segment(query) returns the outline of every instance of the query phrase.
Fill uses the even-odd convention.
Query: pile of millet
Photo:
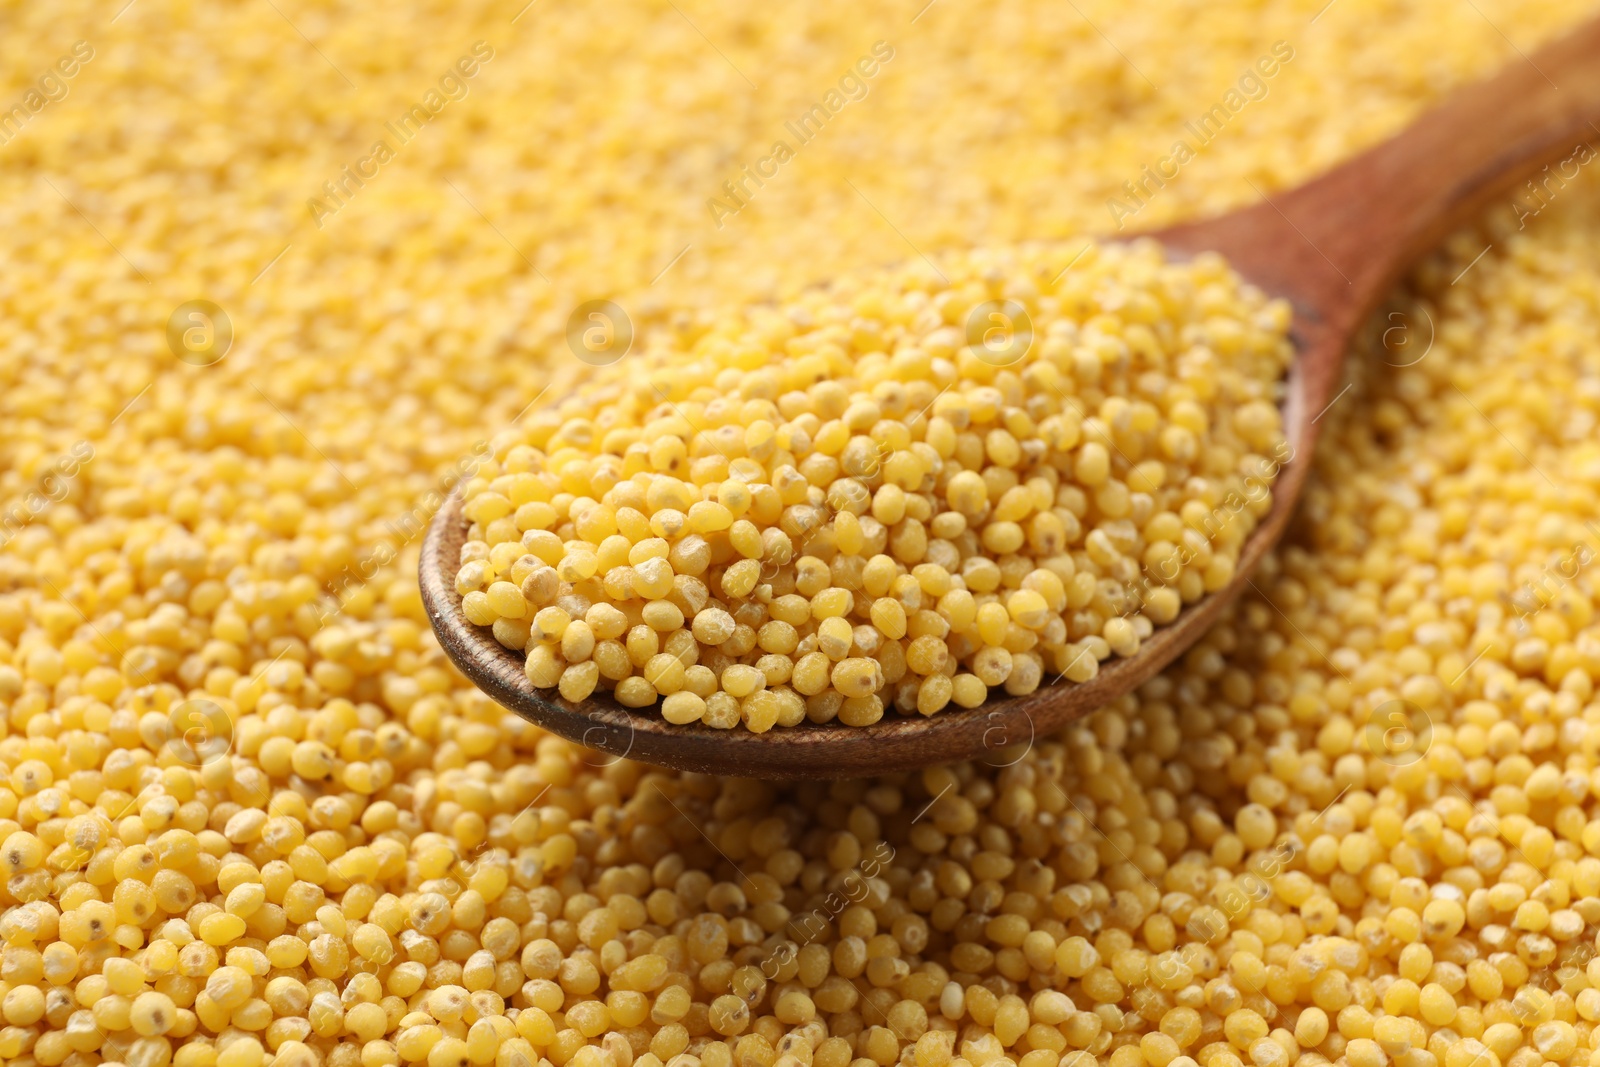
[[[501,439],[500,456],[463,487],[464,517],[471,524],[455,583],[465,617],[525,656],[528,679],[575,702],[605,690],[630,709],[657,705],[667,722],[760,732],[807,722],[870,726],[891,709],[906,716],[981,705],[993,690],[1022,696],[1055,679],[1090,680],[1107,657],[1134,655],[1153,630],[1232,579],[1242,543],[1271,504],[1270,485],[1287,456],[1277,401],[1290,357],[1287,305],[1242,282],[1215,254],[1172,263],[1149,241],[1133,245],[1063,244],[955,254],[837,281],[779,305],[738,309],[682,350],[666,345],[618,362],[525,418],[525,431]]]
[[[1154,227],[1284,190],[1396,129],[1441,92],[1510,61],[1588,12],[1575,0],[1266,3],[1192,18],[1095,0],[1042,4],[866,6],[844,0],[676,6],[513,5],[101,4],[7,5],[0,54],[16,102],[81,34],[96,56],[0,150],[6,254],[0,261],[0,1052],[5,1067],[898,1067],[1595,1067],[1600,1017],[1600,727],[1597,629],[1600,203],[1586,170],[1553,201],[1460,234],[1421,268],[1349,363],[1353,386],[1327,411],[1297,530],[1203,642],[1140,691],[1051,738],[926,773],[787,787],[657,771],[575,748],[499,708],[453,671],[435,643],[415,585],[418,520],[558,373],[539,364],[580,302],[612,293],[645,336],[665,326],[688,352],[713,319],[665,309],[722,307],[917,253],[1107,231],[1106,201],[1278,39],[1295,43],[1295,63],[1133,220]],[[877,39],[897,44],[896,62],[723,229],[695,228],[706,199]],[[479,38],[503,56],[320,231],[304,203]],[[202,296],[233,315],[236,347],[211,367],[178,361],[163,336],[172,308]]]

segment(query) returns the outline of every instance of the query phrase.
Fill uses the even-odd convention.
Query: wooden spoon
[[[891,710],[873,727],[805,724],[761,733],[666,724],[656,709],[627,710],[604,693],[576,705],[529,684],[521,656],[464,619],[454,581],[466,532],[458,490],[435,515],[423,545],[419,570],[422,597],[442,646],[456,666],[496,701],[549,731],[597,750],[596,762],[622,757],[695,772],[770,779],[867,776],[965,759],[1012,763],[1036,736],[1047,735],[1145,682],[1203,635],[1283,533],[1307,478],[1321,414],[1333,402],[1346,347],[1405,266],[1498,198],[1509,205],[1511,187],[1537,173],[1547,200],[1567,184],[1600,179],[1576,168],[1595,154],[1585,143],[1600,134],[1600,19],[1526,58],[1518,58],[1492,80],[1464,88],[1394,137],[1296,190],[1268,196],[1258,190],[1255,205],[1209,220],[1184,224],[1152,234],[1176,257],[1214,249],[1255,286],[1292,302],[1297,358],[1286,381],[1285,432],[1294,452],[1273,486],[1272,508],[1244,544],[1234,580],[1155,631],[1134,656],[1105,662],[1096,677],[1082,685],[1060,680],[1024,697],[994,697],[978,709],[948,709],[930,717],[902,717]]]

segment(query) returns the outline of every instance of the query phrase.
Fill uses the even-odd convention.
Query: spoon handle
[[[1564,196],[1571,185],[1599,181],[1600,136],[1600,18],[1584,24],[1530,56],[1517,55],[1492,79],[1462,88],[1393,137],[1291,192],[1271,193],[1258,189],[1259,203],[1229,216],[1174,228],[1158,235],[1167,246],[1192,252],[1210,248],[1224,253],[1241,273],[1293,302],[1306,355],[1322,365],[1306,368],[1313,412],[1327,400],[1345,344],[1317,343],[1347,338],[1409,263],[1499,199],[1525,220]]]

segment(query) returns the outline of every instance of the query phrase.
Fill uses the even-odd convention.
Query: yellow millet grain
[[[632,707],[680,692],[686,666],[704,666],[716,691],[739,700],[739,718],[707,719],[697,703],[676,701],[670,719],[762,731],[805,721],[871,724],[887,709],[930,716],[949,705],[958,675],[1022,696],[1053,678],[1092,679],[1106,657],[1134,655],[1154,628],[1229,581],[1287,450],[1276,401],[1290,355],[1287,306],[1244,284],[1214,254],[1169,264],[1156,244],[979,250],[840,281],[783,305],[730,312],[684,352],[667,348],[617,362],[558,402],[529,415],[523,436],[497,439],[498,457],[465,486],[463,512],[471,524],[455,583],[467,618],[528,657],[527,676],[573,701],[622,686]],[[596,662],[602,630],[614,669]],[[870,702],[843,715],[840,700]]]
[[[1206,642],[1142,692],[1023,753],[890,779],[779,788],[609,764],[510,717],[451,672],[429,633],[413,580],[416,531],[491,426],[508,426],[546,384],[572,307],[614,293],[643,336],[667,328],[688,349],[712,323],[665,309],[794,296],[808,282],[914,254],[1108,230],[1106,202],[1280,39],[1295,59],[1132,220],[1140,226],[1229,207],[1290,185],[1393,130],[1434,97],[1582,17],[1579,3],[1334,3],[1280,4],[1147,11],[1099,0],[1063,5],[881,5],[541,5],[410,4],[392,11],[304,4],[8,4],[0,57],[28,123],[0,147],[6,253],[0,263],[0,1057],[7,1067],[399,1067],[889,1067],[1364,1065],[1503,1067],[1594,1064],[1600,1006],[1594,596],[1584,545],[1593,519],[1600,226],[1586,171],[1532,220],[1463,235],[1416,275],[1417,295],[1352,364],[1356,387],[1329,411],[1300,531]],[[898,50],[868,89],[718,230],[703,204],[881,38]],[[496,55],[401,154],[316,228],[304,205],[482,38]],[[176,361],[162,333],[174,306],[199,296],[223,304],[237,328],[233,351],[206,368]],[[666,653],[607,615],[592,632],[601,669]],[[695,664],[677,694],[724,719],[740,710]],[[25,95],[82,38],[94,55],[34,100]],[[951,700],[982,701],[978,676],[956,675]],[[872,624],[925,636],[887,609]]]

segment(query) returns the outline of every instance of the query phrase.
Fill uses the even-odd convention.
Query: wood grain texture
[[[465,622],[453,583],[466,530],[457,493],[433,516],[418,568],[422,597],[442,647],[460,670],[496,701],[549,731],[604,753],[694,772],[768,779],[856,777],[908,770],[965,758],[1010,763],[1031,743],[1142,684],[1192,645],[1246,586],[1259,562],[1284,533],[1308,474],[1322,411],[1332,400],[1351,338],[1409,262],[1545,165],[1568,157],[1581,142],[1600,144],[1600,20],[1593,21],[1527,59],[1517,58],[1493,80],[1464,88],[1396,136],[1296,190],[1272,195],[1240,211],[1154,233],[1174,255],[1219,250],[1247,280],[1293,304],[1296,357],[1282,398],[1286,435],[1294,451],[1274,485],[1272,507],[1242,548],[1235,577],[1224,589],[1185,609],[1173,623],[1157,629],[1134,657],[1105,662],[1096,678],[1084,684],[1059,681],[1024,697],[998,697],[973,710],[950,708],[931,717],[902,718],[891,712],[871,728],[809,724],[762,733],[667,724],[655,709],[629,710],[602,693],[578,706],[528,683],[521,654],[500,647],[488,630]]]

